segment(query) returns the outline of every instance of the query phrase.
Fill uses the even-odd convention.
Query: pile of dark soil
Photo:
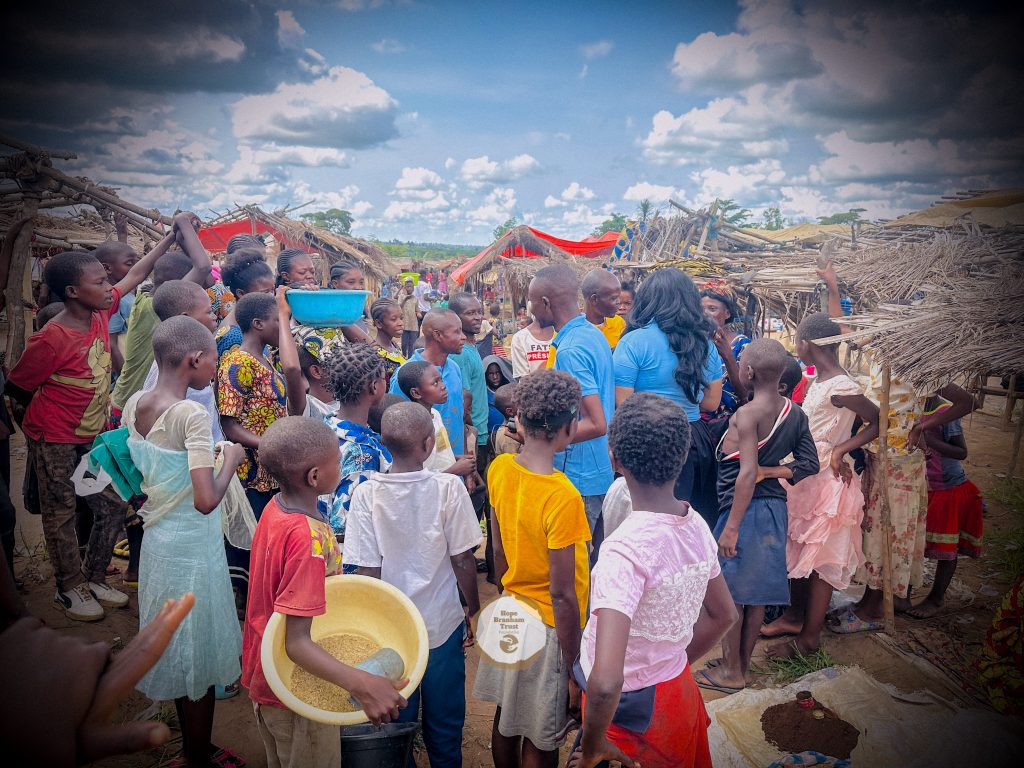
[[[831,710],[816,702],[811,709],[803,708],[794,701],[790,701],[767,708],[761,718],[762,728],[767,741],[788,754],[815,751],[839,759],[848,759],[858,742],[859,732],[853,725],[841,719]],[[815,717],[816,710],[824,714]]]

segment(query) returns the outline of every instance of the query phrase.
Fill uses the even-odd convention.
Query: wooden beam
[[[892,547],[893,531],[891,521],[891,509],[889,504],[888,485],[890,466],[888,447],[889,408],[891,385],[891,371],[888,364],[882,364],[882,385],[879,406],[879,456],[880,463],[879,476],[880,520],[884,542],[883,553],[883,600],[885,632],[891,635],[895,632],[892,566]]]
[[[34,219],[37,214],[39,201],[37,196],[29,194],[25,196],[18,219],[24,222],[18,231],[12,245],[8,282],[5,293],[8,319],[8,333],[5,362],[9,368],[14,365],[24,350],[26,342],[26,331],[29,327],[30,312],[25,307],[27,297],[23,294],[26,275],[29,269],[31,250],[31,242],[34,229]]]
[[[1010,461],[1007,474],[1008,478],[1012,480],[1015,471],[1020,450],[1021,442],[1024,435],[1024,412],[1018,419],[1013,440]]]
[[[1018,374],[1014,373],[1010,375],[1008,387],[1006,393],[1006,400],[1001,425],[1002,431],[1010,431],[1012,420],[1012,416],[1017,397],[1017,386]]]
[[[5,134],[0,134],[0,144],[6,145],[24,152],[31,155],[48,157],[62,159],[77,159],[77,155],[72,152],[64,150],[54,150],[40,147],[9,136]]]
[[[164,216],[156,209],[145,209],[122,200],[118,197],[100,189],[94,183],[71,177],[51,167],[41,165],[38,169],[40,174],[86,195],[115,211],[123,213],[130,219],[141,225],[151,229],[154,236],[163,236],[160,230],[155,227],[153,223],[157,222],[167,225],[172,225],[173,221],[170,217]]]

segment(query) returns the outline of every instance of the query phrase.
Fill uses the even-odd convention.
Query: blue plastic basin
[[[296,321],[304,325],[319,327],[334,327],[352,325],[362,316],[364,305],[370,292],[363,290],[349,290],[323,289],[316,291],[293,289],[286,293],[292,314]]]

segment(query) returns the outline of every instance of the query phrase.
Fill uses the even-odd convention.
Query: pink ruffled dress
[[[856,416],[851,410],[834,407],[831,401],[832,396],[862,394],[861,388],[846,375],[840,375],[825,381],[815,380],[808,389],[803,405],[817,450],[821,470],[817,475],[806,478],[788,489],[788,527],[787,564],[789,578],[806,578],[814,571],[835,589],[845,590],[863,559],[861,527],[864,501],[860,480],[856,475],[849,485],[834,476],[829,464],[834,446],[848,439]],[[852,466],[852,460],[846,456],[845,460]]]

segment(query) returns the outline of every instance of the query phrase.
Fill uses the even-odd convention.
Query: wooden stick
[[[888,482],[890,470],[888,447],[889,410],[891,381],[891,370],[886,362],[882,367],[882,384],[879,407],[879,445],[880,467],[879,475],[881,524],[884,541],[883,558],[883,596],[885,631],[891,635],[895,632],[892,566],[892,542],[893,534],[888,492]]]
[[[30,154],[38,156],[47,156],[52,158],[65,159],[77,159],[77,155],[73,152],[62,150],[53,150],[40,147],[19,140],[4,134],[0,134],[0,143]]]
[[[1007,476],[1012,480],[1020,451],[1022,436],[1024,436],[1024,412],[1018,419],[1013,441],[1010,461]]]
[[[30,312],[25,306],[25,293],[26,278],[30,272],[29,268],[34,222],[38,209],[38,195],[25,195],[18,219],[23,222],[12,242],[8,281],[6,288],[6,300],[8,320],[8,332],[5,362],[6,366],[13,366],[24,350],[26,342],[26,330],[31,327]]]
[[[1002,431],[1010,431],[1012,420],[1012,416],[1017,397],[1017,374],[1013,373],[1010,377],[1009,382],[1001,425]]]

